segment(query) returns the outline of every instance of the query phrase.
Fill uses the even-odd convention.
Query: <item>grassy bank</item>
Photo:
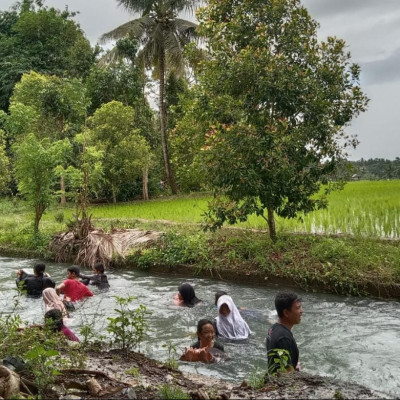
[[[236,276],[252,277],[259,281],[277,280],[305,288],[353,295],[368,294],[387,296],[398,296],[400,281],[400,241],[387,239],[398,238],[400,181],[383,182],[353,182],[347,185],[345,190],[331,196],[330,208],[308,216],[314,223],[278,220],[279,238],[275,244],[270,241],[267,232],[247,229],[265,228],[265,223],[251,219],[246,224],[233,228],[227,227],[215,233],[202,233],[199,222],[210,198],[206,195],[198,195],[173,198],[163,198],[146,202],[140,201],[123,204],[94,206],[91,210],[94,224],[107,230],[117,227],[151,229],[167,232],[156,246],[132,253],[127,259],[127,264],[144,269],[164,269],[184,273],[189,270],[203,274],[232,278]],[[46,257],[48,244],[53,234],[66,230],[66,224],[74,212],[73,208],[60,209],[55,206],[46,213],[41,223],[41,235],[34,237],[32,233],[32,218],[25,202],[1,201],[0,206],[0,253],[40,256]],[[296,233],[298,226],[316,226],[316,221],[323,215],[329,215],[329,221],[323,234]],[[365,229],[355,229],[355,224],[361,225],[363,220]],[[355,230],[354,234],[340,234],[349,230]],[[341,224],[351,226],[346,230]]]

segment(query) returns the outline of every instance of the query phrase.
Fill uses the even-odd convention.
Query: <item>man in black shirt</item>
[[[294,325],[300,323],[303,310],[302,309],[301,299],[294,293],[290,292],[279,292],[275,299],[275,305],[279,318],[277,323],[276,323],[269,329],[267,337],[268,365],[270,373],[274,373],[280,368],[280,364],[273,360],[278,358],[275,349],[285,349],[289,354],[288,363],[285,370],[289,372],[300,369],[298,364],[299,354],[298,347],[291,331]]]
[[[43,290],[50,287],[53,288],[55,287],[55,283],[49,276],[45,271],[45,264],[39,263],[34,266],[34,274],[28,274],[20,268],[17,273],[17,277],[16,281],[17,287],[25,291],[28,297],[40,297]]]

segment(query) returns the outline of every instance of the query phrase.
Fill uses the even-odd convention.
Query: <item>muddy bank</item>
[[[282,398],[291,399],[305,398],[310,399],[347,399],[396,398],[387,394],[377,392],[355,384],[341,382],[328,378],[313,376],[303,372],[286,374],[274,377],[263,387],[259,389],[253,389],[244,382],[239,386],[233,383],[199,375],[186,375],[177,370],[170,368],[139,353],[130,352],[125,355],[119,351],[108,351],[99,353],[90,353],[87,364],[90,370],[76,370],[66,371],[59,377],[52,393],[52,397],[63,398],[76,398],[89,399],[98,398],[121,399],[160,399],[165,398],[165,387],[175,392],[175,399],[186,394],[187,399],[278,399]],[[89,393],[88,384],[89,379],[96,379],[102,390],[95,395]]]

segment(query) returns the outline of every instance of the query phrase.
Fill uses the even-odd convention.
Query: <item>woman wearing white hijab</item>
[[[250,329],[247,323],[241,316],[238,310],[231,297],[227,295],[222,295],[218,300],[217,305],[219,313],[218,317],[216,319],[217,334],[221,337],[235,340],[240,340],[247,339],[251,333]]]

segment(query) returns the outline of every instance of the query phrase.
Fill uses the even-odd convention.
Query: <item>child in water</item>
[[[110,287],[107,276],[104,272],[104,267],[102,263],[97,263],[93,266],[93,270],[94,274],[92,275],[86,275],[80,274],[79,277],[81,278],[81,282],[85,284],[86,285],[91,284],[96,286],[100,289],[106,289]]]
[[[181,356],[180,361],[192,361],[194,362],[199,361],[206,363],[215,362],[215,355],[219,352],[223,352],[224,348],[222,344],[215,340],[215,333],[214,326],[213,322],[207,319],[203,319],[198,322],[197,327],[197,334],[198,338],[197,342],[193,343],[189,348],[185,349],[185,353]]]

